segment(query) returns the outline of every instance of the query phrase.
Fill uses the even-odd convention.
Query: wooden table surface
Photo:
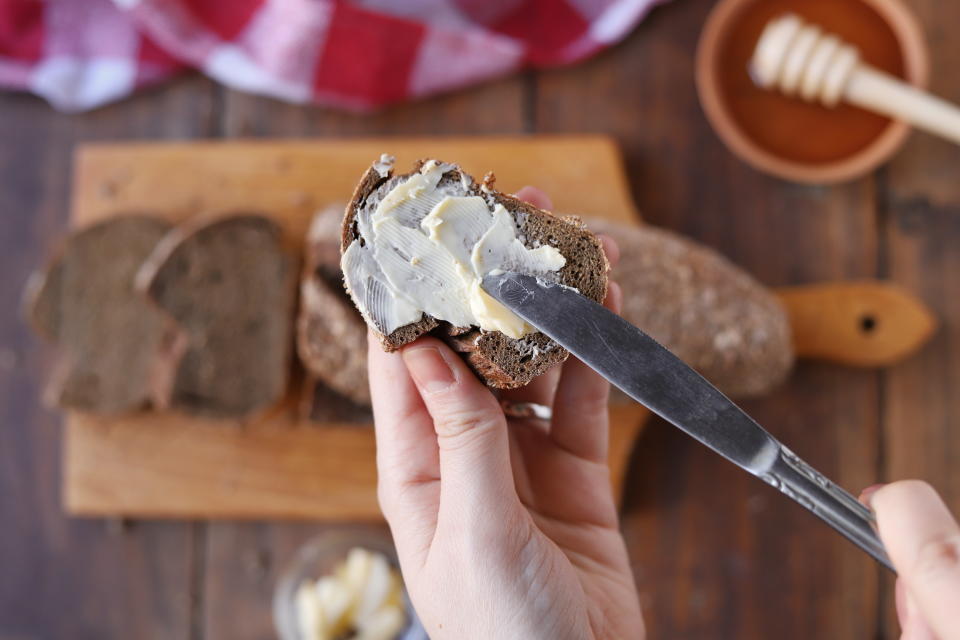
[[[578,67],[516,76],[482,87],[365,117],[283,104],[226,90],[199,76],[188,76],[91,114],[57,115],[36,97],[0,94],[0,582],[0,639],[53,638],[271,638],[269,603],[275,574],[298,544],[324,527],[306,524],[113,521],[66,519],[59,509],[59,415],[38,406],[38,393],[51,361],[15,314],[24,279],[50,249],[66,225],[72,147],[85,140],[227,138],[256,136],[337,137],[372,135],[596,132],[613,134],[623,147],[636,200],[647,221],[683,232],[722,251],[772,286],[868,276],[889,278],[911,289],[937,312],[944,326],[919,356],[885,372],[803,363],[786,386],[762,400],[744,403],[748,411],[810,462],[854,491],[881,480],[921,476],[934,484],[956,510],[960,505],[960,408],[951,382],[960,379],[960,148],[918,133],[888,166],[860,181],[829,188],[803,187],[760,175],[731,156],[708,127],[696,99],[692,74],[695,42],[712,0],[677,0],[656,10],[625,43]],[[890,580],[865,556],[788,500],[656,421],[642,437],[631,462],[622,521],[652,638],[897,638]],[[960,3],[911,0],[930,38],[934,91],[960,102],[960,43],[951,28],[960,20]]]

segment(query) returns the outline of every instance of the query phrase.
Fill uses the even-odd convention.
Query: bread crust
[[[715,251],[677,234],[650,226],[626,226],[606,220],[589,220],[588,225],[596,231],[614,236],[620,245],[621,259],[612,274],[623,290],[623,317],[645,331],[703,375],[725,393],[735,397],[749,397],[766,393],[783,381],[791,370],[794,359],[789,317],[778,299],[750,275]]]
[[[322,211],[316,214],[308,236],[300,285],[300,305],[297,320],[297,351],[301,362],[312,379],[327,386],[359,406],[370,406],[370,396],[366,360],[367,332],[365,323],[343,288],[339,260],[339,236],[341,217],[338,206],[336,211]],[[335,393],[312,393],[319,400],[336,402]],[[333,224],[337,229],[328,229]]]
[[[440,338],[461,354],[478,377],[491,387],[506,389],[520,387],[566,359],[569,353],[539,331],[514,340],[501,332],[481,330],[475,327],[455,327],[424,314],[422,319],[399,328],[385,336],[374,327],[370,327],[386,351],[393,351],[428,333]],[[472,195],[489,195],[519,221],[518,228],[528,247],[548,244],[557,248],[568,261],[557,275],[561,283],[577,289],[584,295],[601,303],[607,292],[609,265],[598,238],[588,231],[577,218],[563,218],[494,189],[495,178],[491,172],[480,186],[456,165],[451,165],[453,178],[468,183],[467,192]],[[361,207],[385,183],[394,177],[394,169],[384,172],[376,163],[363,174],[345,211],[340,244],[341,255],[358,236],[356,217]],[[418,172],[428,160],[420,159],[409,172],[398,177],[404,178]],[[351,293],[355,306],[361,307]]]

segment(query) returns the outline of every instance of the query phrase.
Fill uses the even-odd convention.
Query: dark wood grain
[[[218,523],[212,525],[206,551],[204,590],[204,638],[236,638],[267,639],[275,637],[271,611],[272,598],[275,584],[299,547],[327,528],[319,525],[297,524],[244,523],[240,524]]]
[[[224,104],[222,132],[225,137],[297,137],[314,136],[333,137],[398,135],[509,134],[527,131],[529,83],[522,77],[513,77],[456,93],[427,99],[421,102],[400,105],[372,114],[349,113],[322,108],[291,105],[268,98],[228,91]]]
[[[933,308],[943,324],[932,342],[918,357],[886,372],[883,406],[884,460],[883,479],[920,478],[932,483],[956,513],[960,513],[960,440],[960,406],[956,401],[956,380],[960,379],[960,298],[956,295],[960,284],[960,183],[957,179],[957,169],[960,165],[960,147],[922,133],[914,133],[903,151],[893,161],[886,172],[887,189],[883,220],[883,256],[886,275],[913,291]],[[932,0],[910,0],[928,37],[931,59],[931,91],[954,102],[960,102],[960,79],[955,72],[960,52],[952,25],[960,21],[960,5]],[[888,636],[894,638],[897,626],[891,605],[893,580],[887,578],[882,601],[886,604],[884,621]]]
[[[267,136],[271,137],[308,136],[335,137],[383,135],[514,134],[527,131],[526,105],[529,88],[524,78],[518,77],[496,82],[467,91],[414,104],[398,106],[377,114],[364,116],[308,107],[286,105],[267,98],[228,92],[224,104],[222,132],[225,137]],[[278,573],[300,544],[330,527],[283,523],[210,523],[204,551],[206,557],[203,596],[205,604],[204,639],[272,638],[271,595]]]
[[[38,267],[66,226],[72,149],[76,141],[103,138],[158,137],[194,137],[209,132],[213,87],[209,82],[195,78],[173,83],[166,91],[148,93],[128,101],[84,116],[58,115],[38,99],[22,95],[0,95],[0,262],[3,274],[0,278],[0,436],[0,638],[185,638],[189,636],[193,525],[186,523],[138,523],[129,528],[108,522],[65,518],[60,509],[59,480],[60,417],[37,404],[41,385],[50,366],[49,351],[40,348],[17,314],[21,289],[30,271]]]
[[[583,130],[610,133],[621,142],[628,161],[635,199],[645,220],[685,233],[723,252],[767,284],[778,285],[875,276],[877,235],[874,179],[828,188],[801,187],[760,175],[732,156],[720,143],[702,115],[692,80],[696,38],[712,1],[685,0],[660,7],[625,43],[580,67],[541,74],[536,85],[534,123],[537,132]],[[625,508],[624,526],[652,638],[747,638],[872,637],[876,631],[878,570],[871,560],[794,504],[662,423],[650,427],[636,450]],[[802,363],[786,386],[764,400],[745,403],[745,408],[806,460],[855,492],[876,479],[879,447],[878,374]]]

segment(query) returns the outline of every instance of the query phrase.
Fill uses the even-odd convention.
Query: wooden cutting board
[[[396,155],[399,169],[427,155],[457,162],[477,177],[495,168],[500,189],[511,193],[527,183],[539,186],[550,194],[559,213],[587,212],[625,222],[638,222],[617,148],[609,139],[594,136],[567,137],[392,139],[298,142],[274,141],[85,145],[76,154],[71,220],[77,227],[124,212],[143,210],[178,222],[201,213],[235,210],[261,211],[273,217],[284,228],[288,241],[299,246],[314,211],[326,205],[345,202],[364,169],[384,151]],[[368,426],[299,423],[292,398],[267,416],[247,423],[200,420],[174,413],[151,413],[109,420],[73,413],[66,416],[63,462],[63,501],[69,514],[84,515],[195,518],[294,518],[352,521],[380,520],[377,504],[373,430]],[[612,408],[610,466],[614,489],[619,495],[631,447],[648,413],[634,404]]]

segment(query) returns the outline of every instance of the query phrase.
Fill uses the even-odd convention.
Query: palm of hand
[[[380,502],[392,530],[410,596],[431,638],[643,638],[643,621],[625,547],[621,535],[607,467],[608,383],[574,358],[518,390],[502,392],[501,400],[552,406],[552,421],[529,419],[507,421],[497,399],[446,346],[434,339],[422,338],[396,354],[385,354],[372,342],[369,365],[376,428]],[[620,290],[612,283],[606,304],[618,311]],[[529,192],[524,197],[545,208],[550,206],[541,193]],[[612,263],[617,259],[616,246],[606,240],[603,247]]]
[[[437,340],[423,339],[403,349],[403,357],[383,353],[375,346],[370,352],[376,421],[381,504],[392,528],[411,597],[432,637],[603,638],[643,637],[643,624],[606,467],[608,418],[606,382],[574,358],[521,389],[500,394],[506,402],[532,402],[554,407],[551,423],[533,419],[507,421],[495,396],[475,379],[460,359]]]
[[[524,526],[535,543],[529,544],[541,555],[532,565],[542,568],[537,579],[544,583],[549,582],[555,607],[576,610],[580,628],[564,628],[569,637],[625,638],[642,636],[642,625],[636,592],[623,539],[619,531],[616,505],[611,492],[609,472],[605,462],[606,442],[578,442],[569,447],[555,440],[543,425],[534,420],[511,420],[510,425],[510,444],[513,473],[518,497],[528,519]],[[584,432],[605,433],[607,429],[607,415],[605,409],[594,413],[593,424],[579,423]],[[558,631],[553,637],[563,637]],[[590,452],[591,444],[597,448]]]
[[[411,596],[432,637],[603,638],[643,637],[642,619],[623,541],[620,533],[605,460],[606,438],[581,438],[581,433],[606,434],[607,424],[605,406],[592,420],[578,412],[575,423],[564,419],[567,403],[560,401],[552,426],[537,420],[512,420],[507,431],[511,476],[505,479],[506,490],[496,497],[481,489],[479,496],[464,495],[456,482],[448,483],[447,496],[459,494],[456,499],[441,499],[441,480],[431,475],[421,476],[406,491],[417,494],[417,507],[396,515],[388,504],[397,500],[384,496],[399,548]],[[561,371],[552,372],[531,388],[506,394],[514,399],[544,400],[552,395]],[[417,554],[402,553],[410,518],[416,521],[424,548]],[[440,432],[439,456],[475,445]],[[579,384],[578,363],[570,363],[572,375],[563,382]],[[483,484],[483,478],[475,478],[468,489],[472,494]],[[449,611],[463,612],[452,620]]]
[[[432,637],[603,638],[643,637],[643,626],[605,462],[607,446],[606,386],[580,362],[571,361],[522,390],[503,393],[508,401],[547,403],[556,396],[552,423],[536,420],[512,420],[508,426],[492,394],[477,384],[478,401],[488,402],[486,419],[459,415],[460,424],[471,424],[470,431],[462,431],[450,417],[435,424],[424,408],[405,413],[405,425],[393,424],[387,429],[413,431],[413,422],[424,437],[417,446],[429,451],[428,437],[436,448],[435,467],[423,467],[412,475],[401,496],[394,492],[397,482],[382,483],[381,499],[395,535],[410,594]],[[504,464],[489,469],[482,461],[501,435]],[[441,461],[460,455],[455,468],[469,477],[445,473]],[[382,481],[396,473],[384,454],[380,461]],[[383,371],[392,357],[371,352]],[[409,445],[399,459],[409,463],[415,453]],[[488,417],[491,430],[479,434]],[[378,418],[377,429],[386,427]],[[450,611],[462,612],[451,619]]]

